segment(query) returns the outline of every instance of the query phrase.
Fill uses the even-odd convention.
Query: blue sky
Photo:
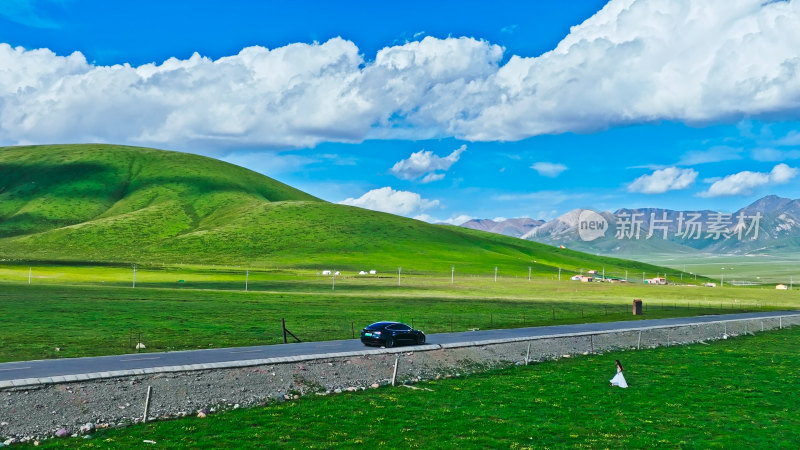
[[[403,2],[402,7],[382,2],[192,2],[44,0],[7,0],[0,5],[0,145],[95,142],[141,145],[205,154],[251,168],[327,200],[383,210],[430,221],[504,217],[552,218],[575,208],[659,207],[732,211],[766,194],[799,198],[800,120],[800,1],[772,2],[741,0],[700,2],[638,0],[557,2]]]

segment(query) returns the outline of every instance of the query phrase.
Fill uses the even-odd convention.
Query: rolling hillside
[[[442,226],[358,208],[327,203],[265,176],[237,166],[202,156],[144,148],[94,144],[0,148],[0,258],[9,261],[43,261],[165,264],[180,263],[308,268],[318,267],[396,269],[399,265],[406,271],[448,271],[451,265],[457,265],[460,271],[485,273],[497,265],[506,271],[526,272],[531,265],[536,273],[553,273],[560,267],[569,270],[606,268],[607,273],[630,271],[665,272],[664,268],[635,262],[596,256],[504,236],[451,226]]]

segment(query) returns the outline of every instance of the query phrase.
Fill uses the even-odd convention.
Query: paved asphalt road
[[[358,339],[287,344],[156,353],[139,353],[111,356],[28,361],[0,364],[0,381],[50,377],[122,370],[249,360],[293,356],[359,351],[365,348]],[[431,345],[562,334],[611,331],[620,329],[670,325],[682,325],[724,320],[798,314],[798,311],[773,311],[765,312],[679,318],[641,320],[508,329],[432,334],[427,336],[427,343]]]

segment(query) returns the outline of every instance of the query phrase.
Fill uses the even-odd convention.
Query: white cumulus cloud
[[[787,182],[796,177],[800,170],[782,163],[773,167],[771,171],[767,173],[762,172],[744,171],[729,175],[721,179],[714,181],[708,190],[699,194],[702,197],[713,197],[739,195],[748,195],[752,193],[754,188],[775,184],[782,184]]]
[[[567,166],[563,164],[558,163],[542,162],[536,162],[530,167],[543,176],[554,178],[561,174],[563,171],[567,170]]]
[[[693,184],[698,174],[694,169],[683,169],[675,167],[669,167],[664,169],[656,170],[651,174],[641,176],[629,184],[627,188],[628,192],[635,192],[649,194],[658,194],[673,190],[678,190],[685,189]]]
[[[412,153],[409,158],[399,161],[391,168],[391,172],[401,179],[413,180],[423,176],[422,183],[426,183],[443,179],[447,170],[460,159],[460,155],[467,149],[466,145],[463,145],[447,156],[441,157],[436,155],[431,151],[422,150]]]
[[[439,219],[435,217],[431,216],[427,214],[421,214],[414,217],[415,219],[431,223],[438,224],[460,225],[469,221],[475,219],[475,217],[463,214],[451,216],[450,218],[446,219]]]
[[[390,187],[382,187],[384,188],[374,189],[369,191],[358,198],[348,198],[340,202],[340,204],[353,206],[405,216],[419,214],[423,211],[438,207],[439,201],[422,198],[420,194],[412,192],[395,190]]]
[[[800,118],[800,25],[800,1],[728,0],[611,0],[605,7],[576,27],[552,50],[539,56],[511,55],[504,60],[502,47],[469,37],[438,39],[432,37],[380,49],[372,59],[365,58],[354,43],[338,37],[323,43],[295,43],[272,49],[254,46],[215,60],[196,54],[187,59],[172,58],[158,64],[103,66],[89,63],[82,53],[60,56],[47,49],[29,50],[0,43],[0,144],[103,141],[158,146],[205,152],[218,148],[273,147],[282,149],[313,146],[321,142],[359,142],[370,139],[454,137],[474,141],[517,140],[544,133],[583,132],[621,125],[665,120],[699,124],[749,117]]]

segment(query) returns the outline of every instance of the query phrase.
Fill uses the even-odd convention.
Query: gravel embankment
[[[147,420],[154,420],[212,413],[221,410],[289,400],[308,394],[327,394],[377,387],[390,382],[396,357],[398,362],[397,383],[476,372],[492,368],[524,363],[527,354],[532,361],[618,349],[642,348],[710,340],[779,327],[777,323],[744,320],[736,323],[700,327],[692,326],[578,336],[571,336],[449,348],[412,349],[408,351],[322,359],[238,368],[164,373],[0,390],[0,444],[38,440],[58,435],[63,436],[91,433],[95,428],[122,426],[142,421],[148,385],[153,389]]]

